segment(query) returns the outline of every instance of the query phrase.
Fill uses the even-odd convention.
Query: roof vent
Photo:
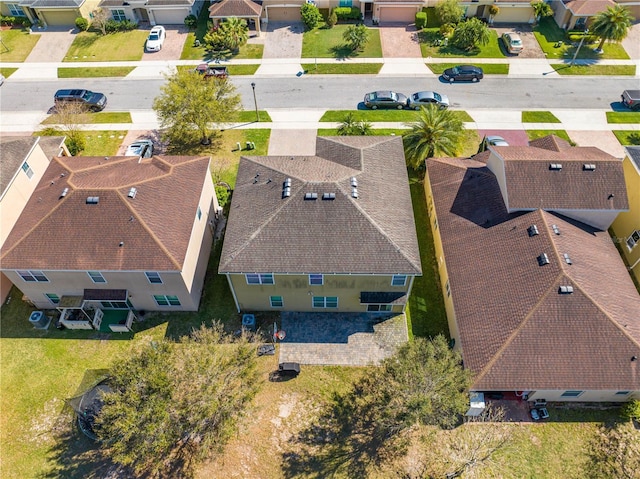
[[[350,178],[350,182],[351,186],[355,188],[356,187],[358,186],[357,178],[354,176]]]
[[[292,182],[291,178],[287,177],[284,182],[284,187],[291,187],[292,183]]]
[[[548,264],[549,264],[549,259],[547,254],[545,253],[541,253],[537,258],[539,265],[542,266]]]
[[[557,235],[560,235],[560,230],[557,225],[553,224],[552,227],[553,232]]]
[[[558,163],[551,163],[549,166],[549,170],[556,170],[558,171],[562,169],[562,164]]]
[[[566,263],[570,265],[572,264],[572,261],[568,253],[564,253],[563,256]]]
[[[540,234],[536,225],[532,225],[526,229],[530,237],[532,237]]]
[[[583,170],[588,171],[593,171],[596,169],[596,165],[594,164],[584,164],[583,166]]]
[[[357,198],[359,197],[358,192],[356,187],[352,188],[351,193],[352,198],[358,199]]]
[[[307,200],[316,200],[318,196],[317,193],[306,193],[304,199]]]
[[[99,200],[99,197],[95,196],[91,196],[86,198],[86,204],[98,204]]]
[[[129,189],[128,196],[128,197],[133,199],[134,198],[136,197],[137,192],[137,188],[133,187]]]
[[[322,199],[325,200],[335,200],[336,196],[335,193],[323,193]]]
[[[59,197],[59,199],[63,198],[68,194],[69,188],[67,187],[65,187],[61,193]]]
[[[282,194],[283,198],[287,198],[291,196],[291,188],[289,187],[285,187]]]
[[[574,291],[572,286],[560,286],[558,290],[558,293],[561,294],[572,294],[573,292]]]

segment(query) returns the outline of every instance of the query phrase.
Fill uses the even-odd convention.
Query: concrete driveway
[[[165,41],[161,50],[157,52],[144,52],[141,60],[144,61],[171,60],[176,60],[180,59],[181,55],[187,36],[189,32],[187,26],[169,26],[164,28],[166,29],[166,36]],[[150,30],[151,26],[145,29]]]
[[[507,57],[528,58],[546,58],[544,53],[540,47],[533,33],[531,25],[517,23],[519,24],[503,24],[493,25],[491,28],[496,31],[499,39],[498,41],[501,51],[506,54]],[[520,54],[516,55],[509,54],[500,38],[504,32],[515,32],[521,37],[524,49]]]
[[[72,27],[49,27],[45,30],[35,30],[31,35],[39,35],[40,39],[32,50],[28,57],[25,59],[25,63],[62,62],[75,38],[78,31]]]
[[[300,59],[302,51],[302,42],[304,27],[301,22],[288,23],[284,22],[269,22],[266,29],[263,55],[263,59],[284,58],[293,58]]]

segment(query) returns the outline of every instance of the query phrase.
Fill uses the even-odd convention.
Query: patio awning
[[[361,292],[360,297],[360,304],[406,304],[406,292]]]
[[[127,290],[123,289],[85,289],[83,299],[85,301],[127,301]]]
[[[64,308],[79,308],[82,306],[83,296],[62,296],[58,304],[57,303],[57,308],[61,309]]]

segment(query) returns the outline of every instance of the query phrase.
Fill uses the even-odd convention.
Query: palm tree
[[[456,156],[463,136],[464,126],[462,120],[450,110],[442,110],[431,104],[420,109],[417,121],[405,125],[411,128],[403,137],[405,154],[408,165],[418,170],[427,158],[438,156]]]
[[[372,125],[370,123],[362,121],[356,121],[352,113],[348,113],[336,131],[339,136],[365,136],[371,134],[371,129]]]
[[[553,11],[550,5],[544,1],[540,0],[536,1],[534,0],[530,4],[534,12],[536,25],[540,20],[541,18],[551,16],[553,15]]]
[[[240,46],[245,45],[249,38],[248,29],[246,20],[236,17],[229,17],[220,25],[220,29],[223,33],[227,47],[232,51],[237,52]]]
[[[369,39],[369,31],[365,25],[361,24],[359,25],[351,25],[347,27],[343,34],[343,38],[347,44],[353,51],[357,51],[362,50],[367,43]]]
[[[632,23],[635,19],[631,14],[628,8],[621,5],[617,5],[614,7],[608,7],[607,10],[596,15],[589,29],[589,31],[602,39],[596,51],[601,52],[605,41],[621,42],[627,35]]]

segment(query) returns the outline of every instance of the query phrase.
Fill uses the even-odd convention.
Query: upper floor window
[[[630,251],[631,250],[639,243],[640,243],[640,231],[633,231],[629,237],[626,241],[627,247]]]
[[[145,272],[145,274],[150,284],[162,284],[163,282],[158,272]]]
[[[323,285],[323,275],[321,274],[309,274],[309,285]]]
[[[126,20],[126,15],[124,10],[119,9],[117,10],[112,10],[112,16],[114,20],[118,21],[122,21]]]
[[[88,271],[87,273],[94,283],[104,283],[108,282],[106,280],[100,272],[96,271]]]
[[[266,274],[245,274],[247,284],[274,284],[274,279],[273,274],[270,273]]]
[[[7,4],[7,6],[9,10],[11,16],[17,16],[22,17],[26,16],[23,9],[17,4]]]
[[[25,282],[49,282],[48,278],[45,275],[42,271],[33,271],[18,271],[17,272]]]
[[[22,164],[22,169],[26,174],[29,179],[30,179],[33,177],[34,173],[26,161]]]
[[[393,275],[391,285],[394,286],[405,286],[406,284],[407,276],[405,275]]]

